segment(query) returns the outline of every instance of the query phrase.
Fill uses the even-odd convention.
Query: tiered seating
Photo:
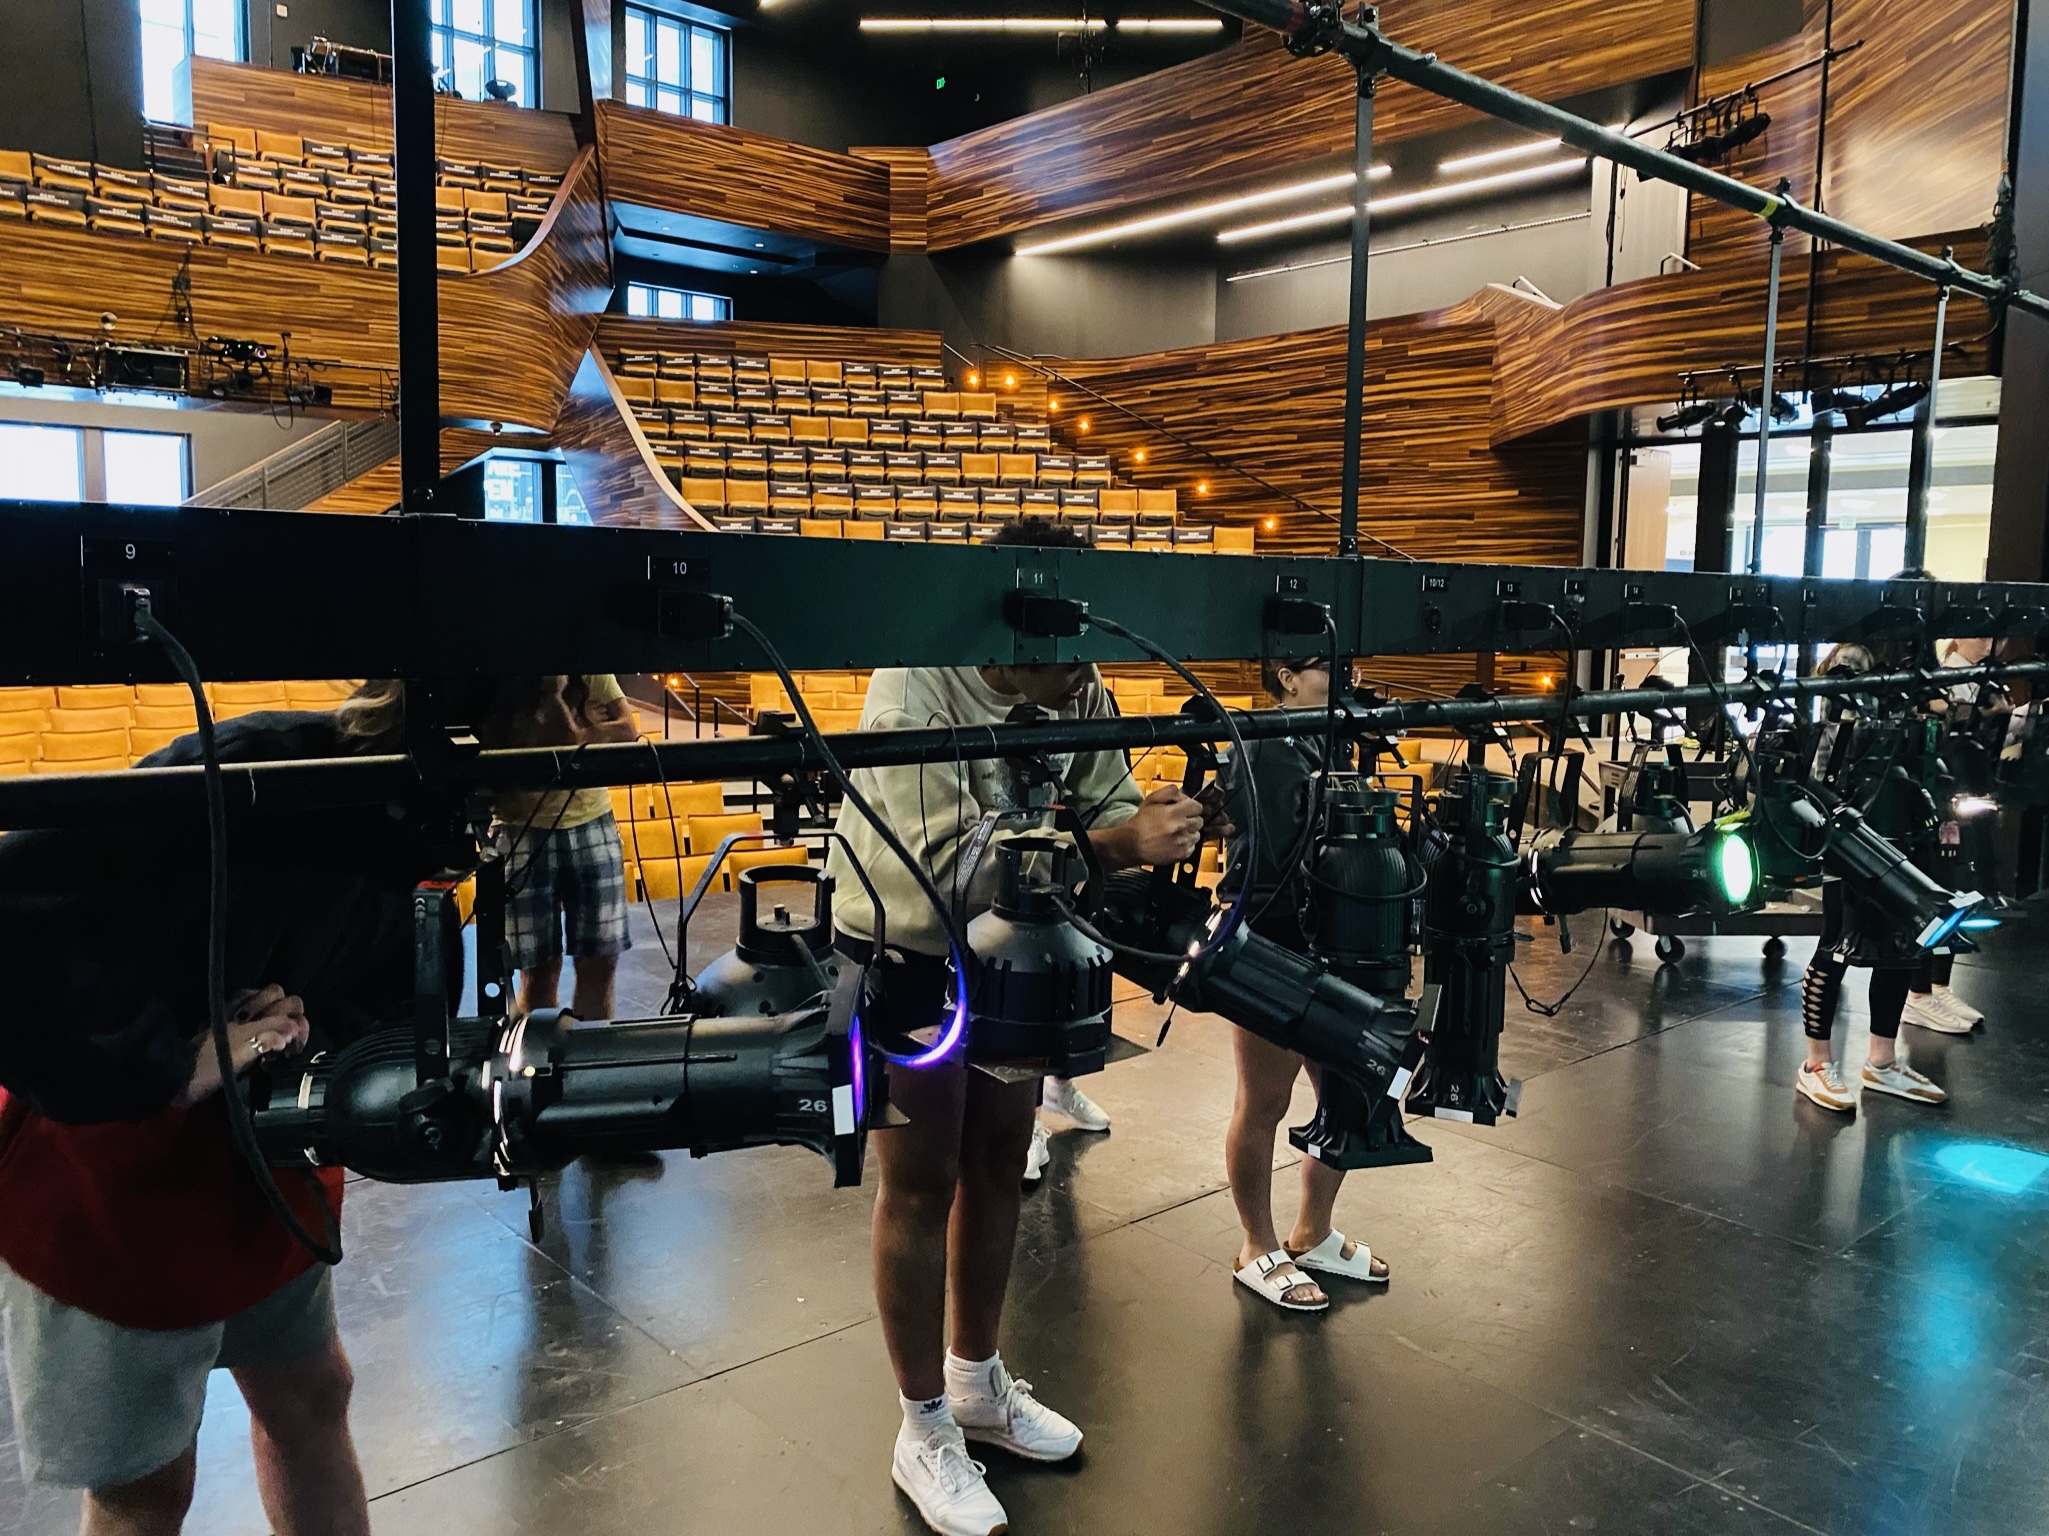
[[[723,838],[736,832],[762,832],[763,818],[756,812],[726,814],[724,785],[710,784],[639,785],[614,788],[611,794],[626,862],[627,890],[631,901],[670,899],[689,894],[700,880]],[[747,869],[765,865],[808,863],[806,847],[740,844],[727,855],[714,889],[731,890],[733,878]]]
[[[1110,456],[1062,452],[1046,422],[1024,419],[996,394],[954,391],[937,368],[701,353],[637,352],[614,358],[617,382],[659,461],[688,501],[728,530],[961,543],[991,539],[1002,525],[1025,517],[1064,521],[1100,545],[1208,550],[1213,530],[1180,525],[1175,492],[1119,486]]]
[[[73,773],[124,768],[197,728],[189,692],[182,685],[120,684],[70,687],[0,689],[0,775],[31,773]],[[209,707],[217,720],[268,709],[330,709],[347,696],[350,684],[321,682],[208,685]]]
[[[150,173],[26,153],[0,151],[0,216],[91,230],[387,269],[396,267],[396,191],[390,152],[211,123],[194,141],[210,179]],[[437,265],[447,271],[487,270],[512,256],[538,228],[562,179],[557,173],[443,160],[437,162]]]

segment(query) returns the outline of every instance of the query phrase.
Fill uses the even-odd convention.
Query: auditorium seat
[[[131,766],[125,748],[119,755],[85,759],[54,758],[47,756],[29,764],[29,772],[36,774],[67,774],[121,770]]]
[[[85,761],[118,760],[121,766],[126,766],[129,747],[128,730],[125,726],[94,730],[68,731],[52,730],[45,732],[42,738],[42,759],[46,762],[65,762],[76,763]]]
[[[304,161],[304,141],[297,135],[257,130],[254,136],[257,156],[260,160],[282,164],[299,165]]]
[[[726,859],[723,871],[729,883],[728,888],[738,889],[730,884],[748,869],[781,865],[805,865],[811,861],[808,847],[800,844],[771,844],[764,846],[742,845],[731,851]]]
[[[634,866],[638,881],[629,881],[629,891],[634,893],[633,899],[650,901],[678,899],[693,892],[712,861],[708,855],[687,856],[649,859]],[[721,882],[714,889],[725,888]]]
[[[759,832],[764,828],[760,813],[744,813],[688,816],[685,822],[690,852],[702,855],[713,853],[724,838],[737,833]]]
[[[714,816],[723,814],[725,807],[725,789],[723,784],[712,782],[642,786],[646,795],[647,819],[668,819],[672,816],[686,821],[693,816]]]

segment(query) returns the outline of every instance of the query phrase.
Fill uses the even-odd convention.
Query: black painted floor
[[[1117,1118],[1109,1137],[1056,1136],[1053,1170],[1026,1205],[1005,1355],[1089,1435],[1079,1464],[1050,1471],[995,1457],[990,1476],[1017,1533],[1626,1532],[2028,1533],[2049,1530],[2049,1160],[1987,1156],[1984,1145],[2049,1152],[2049,1042],[2037,956],[2049,923],[2010,927],[1957,980],[1992,1023],[1969,1040],[1906,1032],[1915,1059],[1957,1096],[1941,1110],[1881,1099],[1846,1121],[1796,1099],[1798,945],[1775,966],[1748,940],[1701,941],[1674,967],[1608,947],[1563,1015],[1544,1021],[1512,1002],[1504,1064],[1529,1080],[1520,1120],[1495,1130],[1422,1125],[1434,1164],[1353,1176],[1339,1220],[1393,1263],[1386,1293],[1343,1292],[1323,1317],[1283,1316],[1229,1282],[1236,1234],[1220,1153],[1232,1092],[1227,1025],[1183,1015],[1163,1049],[1115,1065],[1087,1087]],[[836,1191],[808,1153],[768,1151],[603,1175],[574,1167],[552,1188],[546,1239],[528,1244],[523,1197],[480,1187],[351,1187],[339,1306],[360,1382],[354,1418],[381,1532],[394,1536],[641,1536],[738,1531],[892,1533],[921,1529],[887,1477],[897,1412],[868,1294],[866,1191]],[[239,1400],[215,1377],[192,1532],[260,1533]],[[75,1498],[23,1491],[0,1416],[0,1531],[46,1536],[75,1529]],[[1532,994],[1556,997],[1588,962],[1539,936],[1520,964]],[[667,976],[639,907],[640,938],[622,987],[622,1010],[657,1002]],[[1120,1013],[1120,1030],[1149,1045],[1157,1014],[1142,998]],[[709,921],[691,947],[701,960],[727,942]],[[1846,1050],[1864,1049],[1854,985]],[[1293,1207],[1293,1173],[1276,1180],[1283,1220]]]

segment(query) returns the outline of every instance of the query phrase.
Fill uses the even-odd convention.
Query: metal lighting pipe
[[[669,781],[763,779],[824,768],[815,744],[798,734],[489,751],[435,765],[430,774],[407,755],[384,755],[223,766],[224,791],[231,813],[260,808],[269,813],[401,800],[423,792],[458,794],[482,790],[577,788]],[[2049,676],[2049,660],[1846,676],[1768,679],[1656,689],[1617,689],[1572,694],[1397,702],[1367,707],[1341,702],[1337,714],[1342,734],[1355,738],[1429,727],[1459,729],[1489,724],[1556,723],[1561,715],[1600,716],[1850,693],[1926,689],[1930,695],[1983,680]],[[834,756],[848,769],[998,758],[1028,752],[1102,751],[1223,741],[1229,733],[1214,719],[1130,716],[829,735]],[[192,766],[0,779],[0,824],[14,829],[200,813],[205,770]],[[1244,740],[1320,734],[1328,724],[1325,710],[1233,712]]]
[[[1341,471],[1341,501],[1337,552],[1341,556],[1355,556],[1359,549],[1358,526],[1363,444],[1363,404],[1370,240],[1370,211],[1369,188],[1372,171],[1377,74],[1363,67],[1358,70],[1356,91],[1354,204],[1351,234],[1344,411],[1345,440]]]
[[[1928,500],[1933,478],[1933,456],[1950,289],[1945,285],[1938,289],[1934,344],[1930,368],[1928,395],[1913,424],[1905,516],[1904,569],[1920,568],[1926,565]]]
[[[1769,282],[1762,384],[1760,388],[1758,451],[1755,478],[1753,521],[1747,570],[1753,576],[1762,572],[1762,543],[1764,539],[1776,368],[1776,350],[1784,240],[1783,228],[1773,225],[1770,242]]]
[[[435,512],[435,493],[441,477],[437,267],[435,185],[436,113],[428,0],[391,0],[394,69],[393,82],[394,179],[396,188],[401,506],[408,514]]]
[[[2049,318],[2049,298],[1869,232],[1646,145],[1392,41],[1376,27],[1338,20],[1332,11],[1293,0],[1201,0],[1207,8],[1276,30],[1313,52],[1319,44],[1344,55],[1356,67],[1378,71],[1541,136],[1556,137],[1578,149],[1780,225],[1826,241],[1940,285],[1945,284],[1992,303],[2009,302],[2038,317]]]

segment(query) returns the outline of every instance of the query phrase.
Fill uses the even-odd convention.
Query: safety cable
[[[251,1111],[234,1064],[226,993],[228,877],[225,795],[214,720],[205,696],[203,679],[188,650],[156,619],[147,596],[136,599],[134,626],[162,650],[193,696],[203,763],[207,808],[209,859],[207,977],[209,1032],[221,1083],[219,1091],[227,1098],[230,1134],[266,1203],[298,1242],[323,1263],[337,1266],[343,1257],[338,1219],[316,1179],[311,1183],[320,1200],[329,1234],[324,1240],[306,1229],[276,1181],[274,1173],[256,1138]]]

